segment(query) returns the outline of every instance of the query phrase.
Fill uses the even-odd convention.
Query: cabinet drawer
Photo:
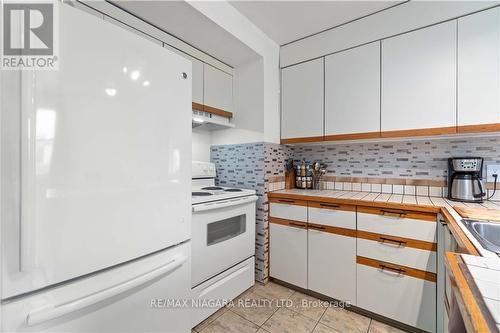
[[[197,301],[203,301],[210,302],[214,300],[232,300],[249,288],[255,283],[254,276],[254,271],[255,267],[254,256],[237,265],[201,284],[192,289],[192,298]],[[194,327],[218,310],[220,307],[211,306],[207,307],[198,307],[192,310],[191,319],[191,327]]]
[[[366,233],[367,232],[358,232],[357,247],[357,255],[396,264],[410,267],[429,272],[436,273],[436,260],[437,258],[434,244],[430,243],[424,243],[422,247],[428,247],[428,249],[423,249],[414,247],[411,241],[404,239],[389,236]],[[365,239],[369,237],[371,239]],[[434,251],[430,250],[434,248]]]
[[[308,209],[308,222],[318,224],[330,226],[337,227],[352,229],[356,229],[356,206],[331,204],[311,202],[310,201]]]
[[[272,199],[270,203],[270,207],[269,214],[272,217],[284,219],[300,221],[307,222],[307,202],[298,200],[278,199]]]
[[[430,332],[436,332],[436,283],[428,280],[394,272],[388,269],[382,269],[373,263],[362,260],[358,256],[357,273],[357,306],[392,319],[421,329]]]
[[[437,218],[435,214],[406,211],[390,209],[384,209],[364,207],[358,207],[357,220],[357,226],[358,230],[387,235],[396,236],[428,242],[436,243],[436,222]]]

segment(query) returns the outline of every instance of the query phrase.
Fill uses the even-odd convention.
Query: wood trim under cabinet
[[[281,139],[281,144],[292,144],[309,143],[329,141],[361,140],[381,138],[413,137],[422,136],[431,136],[455,134],[470,133],[500,132],[500,123],[494,123],[490,124],[469,125],[457,126],[415,129],[372,132],[361,133],[343,134],[307,137]]]
[[[357,234],[356,230],[338,227],[329,226],[320,224],[312,223],[308,223],[307,226],[308,229],[334,234],[351,237],[355,238]]]
[[[389,244],[393,244],[400,243],[402,247],[409,247],[424,250],[436,252],[437,250],[437,244],[435,243],[428,242],[417,240],[396,236],[374,233],[365,231],[357,230],[357,237],[368,240],[375,241],[382,243],[385,242]]]
[[[405,266],[395,264],[373,259],[360,256],[357,256],[356,259],[357,264],[360,264],[380,269],[383,269],[384,267],[389,271],[400,271],[400,274],[409,276],[429,281],[435,283],[437,280],[437,275],[434,273],[428,272]]]
[[[308,206],[308,202],[303,200],[299,200],[282,198],[276,198],[272,197],[270,198],[269,199],[269,203],[287,204],[290,205],[304,206],[306,207]]]
[[[466,125],[458,126],[458,133],[470,133],[489,132],[493,132],[500,131],[500,123],[492,123],[490,124]]]
[[[204,105],[199,103],[193,102],[192,103],[192,109],[194,109],[200,111],[204,111]]]
[[[307,223],[303,222],[278,218],[273,217],[269,217],[269,223],[277,224],[292,227],[302,229],[307,229]]]
[[[418,129],[401,130],[385,131],[381,131],[381,137],[383,138],[402,137],[427,136],[452,134],[457,133],[457,129],[456,125],[451,127],[426,128]]]
[[[234,115],[230,112],[220,109],[206,105],[204,105],[204,111],[207,112],[224,117],[228,118],[232,118],[233,116]]]
[[[281,139],[280,142],[282,144],[290,144],[309,143],[320,142],[324,141],[324,137],[322,136],[316,136],[312,137],[307,137],[291,138]]]
[[[334,141],[351,140],[372,139],[381,137],[381,135],[380,130],[376,132],[355,133],[349,134],[348,134],[325,135],[323,141]]]
[[[437,222],[437,215],[434,213],[430,213],[400,209],[384,208],[369,207],[363,206],[358,206],[357,209],[358,213],[363,213],[379,215],[391,217],[398,217],[403,218],[414,219],[431,222]]]
[[[232,118],[234,113],[206,105],[194,102],[192,102],[192,109],[196,110],[210,113],[227,118]]]
[[[338,210],[345,211],[351,211],[355,212],[356,210],[356,206],[354,205],[336,204],[321,202],[308,201],[308,207],[310,207],[324,209]]]

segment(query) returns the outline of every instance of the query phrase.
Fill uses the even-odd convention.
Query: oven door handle
[[[239,205],[250,203],[257,201],[258,197],[255,195],[251,195],[253,196],[249,196],[243,197],[227,200],[218,201],[207,203],[192,206],[192,210],[194,212],[199,212],[229,207]]]

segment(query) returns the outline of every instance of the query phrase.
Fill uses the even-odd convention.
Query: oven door
[[[255,251],[255,223],[256,209],[255,202],[258,196],[250,196],[201,204],[193,206],[192,231],[192,283],[193,287],[254,255]]]

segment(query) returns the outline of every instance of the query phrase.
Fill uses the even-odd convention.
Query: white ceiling
[[[233,1],[229,2],[280,46],[290,42],[361,17],[392,6],[402,1],[264,1],[260,0],[246,1]]]
[[[134,1],[120,0],[112,2],[117,6],[150,23],[172,35],[227,64],[234,67],[252,61],[260,57],[251,49],[225,30],[206,17],[184,1]]]

